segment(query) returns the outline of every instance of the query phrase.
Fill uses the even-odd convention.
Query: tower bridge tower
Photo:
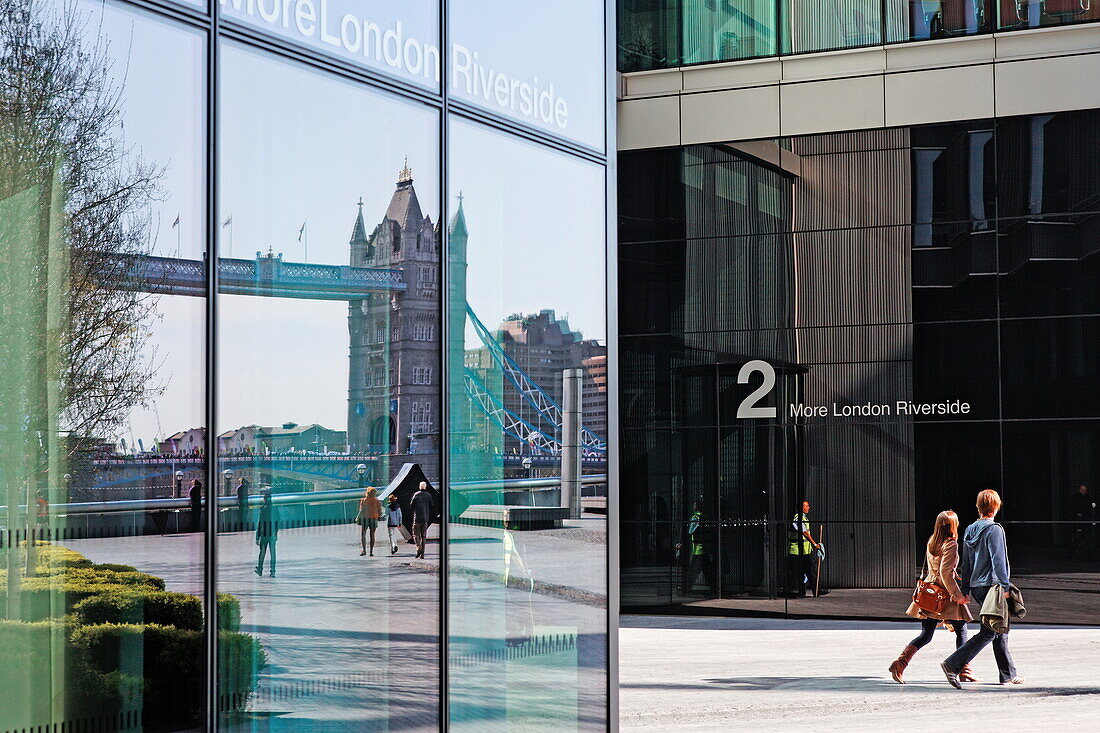
[[[349,303],[349,328],[350,346],[348,402],[348,441],[351,449],[386,454],[426,454],[417,460],[429,466],[439,452],[441,375],[439,364],[439,345],[443,337],[440,324],[440,260],[438,228],[420,208],[407,158],[384,216],[368,235],[361,200],[349,241],[351,266],[402,269],[407,288],[404,292],[379,293]],[[381,467],[383,475],[391,472],[389,467]]]

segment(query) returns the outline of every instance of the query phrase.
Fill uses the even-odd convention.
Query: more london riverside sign
[[[400,76],[435,87],[440,81],[440,52],[438,46],[419,40],[402,20],[380,23],[352,12],[376,4],[335,0],[219,0],[227,16],[327,50],[370,66],[387,69]],[[565,132],[569,123],[569,104],[557,92],[554,82],[533,75],[523,78],[495,68],[476,51],[453,41],[450,45],[450,82],[452,89],[534,124]],[[420,22],[427,32],[431,31],[430,22]]]
[[[785,417],[796,418],[863,417],[908,417],[968,415],[972,408],[970,403],[957,399],[938,402],[916,402],[906,399],[887,402],[868,402],[860,404],[839,404],[835,402],[827,405],[819,405],[800,402],[787,404]],[[755,373],[763,376],[763,382],[740,402],[735,416],[740,419],[778,418],[778,408],[773,406],[763,406],[759,404],[774,388],[776,381],[775,369],[769,362],[762,360],[752,360],[743,365],[738,374],[737,381],[741,384],[750,384]]]

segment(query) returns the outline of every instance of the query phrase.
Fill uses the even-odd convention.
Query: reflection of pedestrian
[[[963,593],[971,595],[979,604],[983,604],[989,593],[1004,593],[1005,597],[1009,597],[1010,573],[1004,528],[993,520],[1002,505],[1000,495],[994,490],[984,490],[978,494],[976,505],[979,512],[979,519],[970,525],[965,532],[959,565],[960,587]],[[951,686],[961,689],[959,673],[992,641],[1001,684],[1019,684],[1023,681],[1018,675],[1007,644],[1007,631],[998,634],[983,621],[978,633],[940,665]]]
[[[434,502],[426,482],[420,482],[418,491],[413,496],[411,502],[411,508],[413,515],[413,521],[412,530],[417,549],[416,558],[423,558],[425,553],[426,534],[433,517]]]
[[[367,545],[366,538],[369,531],[370,543],[370,556],[372,556],[376,540],[376,533],[378,522],[382,516],[382,503],[377,497],[377,490],[373,487],[367,487],[364,498],[359,501],[359,509],[356,519],[360,527],[361,542],[362,550],[360,556],[367,554]]]
[[[193,533],[201,530],[202,498],[202,483],[197,479],[192,479],[188,494],[190,505],[192,529]]]
[[[820,543],[813,539],[809,520],[810,504],[804,500],[801,505],[801,512],[794,516],[788,528],[787,579],[787,593],[789,597],[805,597],[807,588],[817,588],[817,557],[822,548]],[[817,595],[825,595],[829,590],[820,588]]]
[[[258,559],[254,572],[261,577],[265,556],[270,550],[270,577],[276,577],[276,547],[279,519],[277,510],[272,501],[271,491],[264,491],[261,505],[259,510],[255,538],[256,543],[259,548]]]
[[[387,511],[387,524],[388,540],[391,550],[391,555],[398,552],[397,540],[395,538],[395,533],[400,535],[403,528],[403,517],[400,505],[395,494],[391,494],[388,500]]]
[[[1076,523],[1071,526],[1071,536],[1070,549],[1071,555],[1081,554],[1088,557],[1092,548],[1093,540],[1092,535],[1093,527],[1092,523],[1096,518],[1096,503],[1087,486],[1082,484],[1070,498],[1069,505],[1070,520]]]
[[[956,568],[958,564],[958,517],[952,510],[939,512],[934,526],[934,530],[926,545],[925,565],[927,572],[922,579],[926,582],[938,584],[950,596],[941,613],[935,615],[927,613],[912,602],[906,611],[907,615],[921,619],[922,633],[914,638],[901,654],[888,668],[895,682],[904,683],[902,674],[916,652],[932,640],[935,628],[942,623],[953,631],[956,637],[956,648],[961,647],[967,640],[966,622],[974,620],[956,580]],[[958,675],[961,681],[977,681],[967,665]]]
[[[248,521],[248,502],[250,487],[250,483],[243,475],[239,480],[236,491],[238,506],[238,519],[240,531],[246,529]]]
[[[692,504],[693,512],[686,531],[686,543],[689,554],[686,562],[682,560],[685,570],[680,592],[685,595],[690,595],[700,573],[702,573],[711,595],[717,595],[712,554],[713,548],[710,541],[712,529],[704,524],[701,501],[697,500]],[[677,553],[682,552],[685,543],[681,542],[676,547]]]

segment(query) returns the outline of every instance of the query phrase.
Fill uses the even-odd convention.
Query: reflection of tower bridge
[[[218,277],[220,293],[254,296],[349,301],[350,352],[348,407],[348,445],[353,453],[392,454],[438,454],[440,395],[448,385],[435,372],[440,344],[451,350],[452,363],[464,361],[463,329],[454,327],[450,339],[443,338],[439,326],[439,226],[421,212],[408,167],[401,174],[385,216],[369,235],[364,224],[361,200],[350,241],[351,264],[346,266],[284,262],[281,255],[257,253],[255,260],[218,258]],[[461,386],[451,381],[451,392],[462,389],[482,421],[545,464],[562,454],[564,411],[549,389],[532,379],[467,305],[464,314],[478,336],[485,358],[479,368],[465,366]],[[206,291],[206,261],[147,256],[119,257],[119,282],[127,288],[165,295],[203,296]],[[451,301],[465,302],[465,251],[467,234],[462,199],[449,227],[452,275],[462,283],[451,283]],[[582,463],[589,465],[606,462],[606,441],[592,430],[581,428]],[[497,462],[507,466],[516,461],[501,457]],[[452,306],[452,319],[463,314]]]

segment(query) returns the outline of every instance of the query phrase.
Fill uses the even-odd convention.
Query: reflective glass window
[[[1100,20],[1100,8],[1090,0],[994,0],[997,6],[997,14],[998,28],[1004,30],[1023,29]]]
[[[603,74],[593,72],[605,66],[605,12],[603,3],[586,0],[559,0],[553,3],[517,3],[510,0],[453,0],[449,3],[451,48],[449,61],[450,93],[456,98],[529,126],[600,150],[604,148],[606,80]]]
[[[433,0],[372,0],[366,3],[355,0],[217,0],[224,20],[242,24],[306,47],[428,89],[438,89],[441,65],[440,61],[438,3]]]
[[[205,416],[205,96],[203,92],[205,40],[201,34],[114,3],[6,3],[0,13],[0,267],[0,505],[1,621],[0,626],[0,729],[184,730],[200,728],[206,707],[203,584],[206,449]],[[243,651],[252,637],[226,630]]]
[[[254,691],[244,712],[222,695],[223,725],[228,729],[275,730],[289,698],[294,700],[295,730],[328,730],[336,721],[355,728],[438,729],[439,589],[438,502],[440,436],[439,329],[440,296],[432,271],[439,266],[438,118],[432,110],[227,44],[223,53],[219,222],[219,495],[224,496],[217,573],[219,591],[241,597],[239,622],[264,648],[258,661],[223,645],[220,673],[225,680],[251,679]],[[427,485],[427,549],[423,560],[412,540],[421,481]]]
[[[605,188],[602,168],[455,118],[450,123],[449,314],[447,390],[450,410],[448,554],[449,704],[451,729],[475,731],[552,724],[576,730],[603,730],[606,725],[607,615],[606,514],[606,391]],[[550,216],[553,227],[536,226]]]
[[[883,17],[881,0],[784,0],[782,8],[782,53],[802,53],[872,45],[883,43]]]
[[[887,41],[922,40],[963,36],[990,31],[992,20],[991,14],[992,8],[991,0],[885,0],[886,13]]]

